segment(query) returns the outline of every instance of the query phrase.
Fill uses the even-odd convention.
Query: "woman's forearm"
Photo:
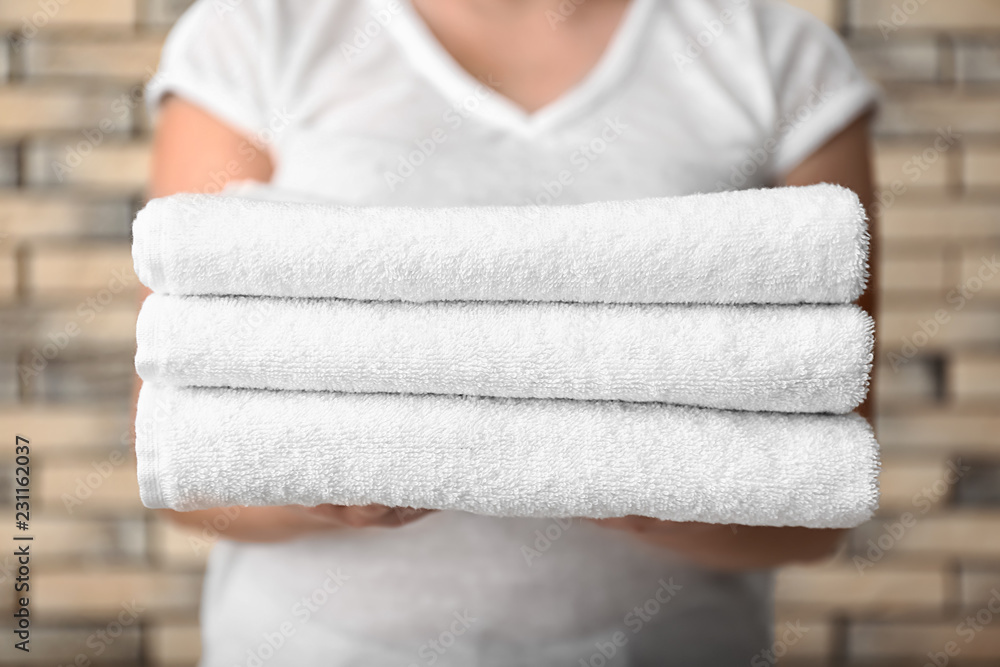
[[[602,525],[627,531],[636,538],[653,545],[666,548],[700,565],[714,569],[734,571],[772,568],[791,563],[817,560],[833,555],[847,531],[836,529],[815,529],[792,527],[739,526],[661,521],[643,517],[626,517],[618,519],[608,519],[597,521]]]
[[[160,516],[177,525],[192,530],[194,536],[209,540],[219,537],[238,541],[267,543],[284,541],[319,531],[328,531],[336,528],[327,521],[291,507],[276,506],[272,507],[233,507],[181,512],[170,510],[158,510]]]

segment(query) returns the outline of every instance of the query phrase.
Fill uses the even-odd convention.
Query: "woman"
[[[743,0],[199,0],[175,27],[147,96],[158,117],[151,196],[184,191],[213,192],[234,181],[267,181],[288,195],[356,204],[561,204],[787,184],[840,183],[871,201],[867,124],[875,95],[834,34],[809,15],[778,2]],[[202,610],[204,667],[243,665],[702,665],[771,664],[770,567],[827,556],[836,548],[841,531],[674,523],[634,517],[597,521],[511,520],[392,507],[249,508],[166,514],[181,525],[226,527],[209,563]]]

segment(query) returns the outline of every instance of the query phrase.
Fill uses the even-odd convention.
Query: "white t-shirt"
[[[872,105],[877,92],[857,70],[836,35],[808,14],[779,2],[763,0],[632,0],[611,44],[594,70],[572,90],[535,113],[527,113],[464,71],[441,47],[406,0],[199,0],[175,26],[147,95],[152,108],[167,91],[183,96],[269,148],[277,165],[273,183],[282,190],[344,203],[430,205],[487,204],[563,204],[771,185]],[[771,617],[769,573],[728,575],[707,572],[625,535],[581,521],[505,520],[445,511],[400,528],[347,531],[268,546],[221,541],[210,558],[202,607],[203,667],[386,665],[536,666],[603,665],[736,665],[769,658]]]

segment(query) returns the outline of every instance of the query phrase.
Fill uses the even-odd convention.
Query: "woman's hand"
[[[327,504],[323,504],[313,507],[301,507],[306,514],[332,527],[347,528],[382,527],[398,527],[412,522],[435,510],[392,507],[376,504],[361,506],[346,506]]]
[[[647,543],[669,549],[701,565],[721,570],[744,570],[772,568],[790,563],[815,560],[833,555],[846,531],[834,529],[813,529],[797,527],[774,527],[723,525],[692,522],[673,522],[638,516],[591,520],[599,525],[629,533]]]
[[[357,506],[338,506],[325,504],[314,507],[297,505],[266,507],[233,507],[181,512],[170,510],[157,510],[160,515],[173,523],[201,533],[206,539],[218,537],[239,541],[263,543],[280,542],[318,533],[370,527],[392,528],[408,524],[428,514],[432,510],[415,510],[411,508],[392,508],[379,505]]]

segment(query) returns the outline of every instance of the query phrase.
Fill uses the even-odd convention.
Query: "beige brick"
[[[922,310],[882,311],[877,324],[878,341],[891,371],[897,370],[916,354],[927,354],[963,347],[975,347],[1000,343],[1000,311],[989,308],[981,296],[978,301],[965,300],[965,307],[957,311],[947,297],[936,306],[932,304]],[[965,299],[957,292],[951,295],[956,299]]]
[[[10,252],[3,252],[10,249],[4,243],[0,242],[0,301],[6,301],[11,300],[15,297],[17,290],[17,271],[18,263],[15,255]]]
[[[130,455],[118,453],[71,464],[65,463],[49,462],[34,471],[37,502],[54,516],[63,517],[81,517],[108,514],[139,516],[145,511],[140,501],[134,458]]]
[[[148,81],[154,74],[165,37],[161,34],[79,37],[63,35],[49,36],[32,40],[26,44],[24,51],[24,74],[29,77],[93,77],[107,79],[118,79],[136,83]]]
[[[58,665],[137,664],[140,658],[140,628],[135,625],[121,628],[104,624],[89,623],[84,627],[48,627],[32,625],[30,640],[30,652],[26,653],[15,649],[12,641],[0,642],[0,665],[42,665],[46,667]]]
[[[976,242],[1000,236],[1000,204],[986,203],[963,203],[934,200],[917,203],[902,202],[883,208],[880,227],[881,237],[888,243],[912,242],[937,243],[944,241]]]
[[[135,321],[138,308],[131,298],[122,298],[103,306],[95,299],[86,298],[70,306],[41,307],[36,304],[21,304],[15,307],[0,308],[0,329],[6,332],[0,347],[2,351],[7,343],[20,354],[18,362],[25,374],[32,375],[42,372],[53,358],[65,355],[76,355],[85,350],[97,350],[116,353],[127,352],[131,354],[135,344]]]
[[[880,266],[879,285],[883,292],[940,292],[946,285],[946,264],[941,252],[936,253],[903,255],[899,254],[885,255]]]
[[[178,624],[164,625],[156,624],[149,629],[149,640],[147,652],[147,657],[151,664],[157,667],[172,667],[180,665],[194,665],[200,657],[201,651],[200,631],[198,626],[193,624],[183,625]]]
[[[10,46],[8,40],[0,41],[0,83],[5,83],[10,77],[10,64],[11,59]]]
[[[173,24],[192,3],[193,0],[144,0],[141,4],[141,15],[140,19],[144,24],[160,26]]]
[[[33,297],[66,296],[94,296],[104,308],[113,302],[120,303],[127,301],[135,302],[138,283],[132,267],[131,247],[126,243],[92,243],[88,244],[50,244],[34,246],[27,261],[27,292]]]
[[[12,363],[21,363],[21,346],[24,340],[27,340],[30,334],[22,325],[23,318],[18,316],[21,313],[25,312],[23,304],[5,303],[0,309],[0,358]],[[54,352],[50,347],[49,352]]]
[[[912,527],[908,528],[904,536],[895,543],[891,550],[898,554],[926,554],[968,558],[991,559],[1000,559],[1000,513],[973,511],[963,511],[946,515],[932,515],[920,516]]]
[[[878,439],[884,449],[905,453],[923,451],[936,451],[947,455],[954,454],[993,456],[1000,457],[1000,416],[989,410],[982,412],[923,409],[913,414],[881,415],[878,420]]]
[[[12,608],[15,599],[13,585],[13,578],[17,576],[16,570],[18,566],[12,549],[9,553],[0,558],[0,591],[0,603],[5,611]]]
[[[960,625],[964,620],[957,618],[953,620],[934,623],[880,624],[863,623],[851,628],[848,635],[849,656],[851,660],[907,658],[913,661],[898,664],[918,665],[931,664],[928,653],[936,655],[941,664],[969,664],[954,657],[940,656],[952,642],[953,655],[963,660],[993,658],[1000,654],[1000,627],[986,626],[979,632],[971,631],[971,625]]]
[[[949,183],[949,164],[955,151],[951,150],[939,150],[934,147],[934,137],[924,141],[912,140],[903,142],[897,141],[880,141],[875,144],[874,159],[876,186],[881,188],[891,187],[895,182],[904,185],[909,189],[944,189]]]
[[[78,325],[78,332],[72,342],[73,349],[85,347],[122,349],[133,345],[135,338],[135,325],[138,309],[133,298],[130,296],[117,299],[108,305],[99,309],[99,302],[89,307],[85,301],[72,308],[33,309],[32,327],[26,331],[29,335],[23,339],[26,345],[39,349],[48,342],[50,333],[64,332],[72,324]]]
[[[41,514],[33,517],[31,524],[31,532],[38,544],[45,546],[36,553],[36,560],[47,567],[50,562],[69,563],[104,561],[120,562],[123,558],[138,559],[145,556],[144,538],[145,534],[144,522],[140,520],[127,520],[114,522],[76,517],[67,519]]]
[[[795,618],[797,612],[806,613],[813,611],[824,614],[851,613],[875,616],[892,616],[904,614],[940,612],[945,602],[945,579],[943,573],[937,570],[899,569],[871,569],[862,574],[852,565],[829,565],[816,567],[795,566],[779,571],[776,580],[775,598],[781,613]]]
[[[152,136],[155,126],[153,119],[150,115],[145,104],[139,104],[134,110],[134,118],[135,134],[138,136]]]
[[[196,612],[199,599],[201,576],[193,574],[175,574],[124,568],[104,569],[91,568],[88,572],[50,570],[38,572],[35,579],[34,611],[42,621],[67,617],[114,618],[123,613],[134,618],[137,614],[139,623],[163,614],[183,614],[189,617]]]
[[[5,235],[8,242],[15,243],[21,240],[69,236],[67,237],[109,236],[128,237],[132,216],[131,204],[124,200],[92,199],[53,189],[14,190],[0,191],[0,235]]]
[[[929,505],[938,505],[946,499],[946,495],[938,494],[936,486],[946,480],[946,464],[943,460],[935,458],[916,459],[909,457],[905,459],[884,459],[880,477],[881,496],[879,514],[892,514],[900,512],[914,512],[925,511],[925,504],[918,504],[917,497],[924,498]]]
[[[925,360],[912,359],[893,370],[891,365],[883,360],[876,365],[874,386],[877,396],[877,404],[883,408],[896,405],[911,406],[917,404],[927,404],[935,401],[938,393],[938,378],[933,366]]]
[[[14,146],[0,146],[0,187],[8,187],[16,185],[19,177],[18,174],[19,169],[17,152]]]
[[[1000,570],[963,569],[960,576],[961,604],[963,609],[968,610],[982,607],[1000,594]]]
[[[82,147],[83,152],[96,143],[96,137],[104,138],[129,131],[133,109],[120,101],[114,102],[124,93],[96,92],[88,88],[71,88],[65,85],[59,86],[9,85],[0,87],[0,138],[19,138],[31,133],[78,130],[79,134],[74,146]],[[84,134],[85,129],[94,135],[90,138]]]
[[[962,256],[961,275],[959,285],[970,299],[991,296],[995,297],[1000,295],[1000,246],[995,244],[989,245],[978,244],[977,246],[963,249]]]
[[[779,614],[775,622],[775,643],[780,645],[784,652],[778,664],[785,665],[798,660],[811,660],[825,657],[831,654],[834,642],[835,630],[831,622],[820,619],[803,619]],[[763,664],[768,664],[765,657]]]
[[[151,526],[151,554],[158,562],[173,568],[203,568],[207,558],[217,538],[217,534],[210,525],[197,529],[179,526],[164,520],[158,520]]]
[[[1000,40],[994,38],[989,40],[973,40],[969,39],[961,40],[956,44],[955,57],[957,76],[961,81],[974,82],[1000,82]]]
[[[1000,5],[993,0],[915,0],[907,4],[899,0],[850,0],[850,18],[852,26],[877,30],[885,29],[885,34],[895,36],[901,32],[916,29],[957,30],[977,31],[1000,28]],[[900,31],[891,32],[893,27],[900,27]]]
[[[135,384],[135,374],[132,350],[111,352],[83,350],[68,354],[63,354],[52,359],[41,372],[32,375],[23,381],[23,391],[32,401],[55,402],[82,402],[118,400],[125,401],[130,400]]]
[[[71,450],[96,453],[127,445],[131,416],[127,405],[121,404],[106,407],[92,406],[49,406],[36,405],[0,406],[0,428],[4,433],[21,435],[28,438],[34,445],[43,447],[44,451],[54,454],[61,454]]]
[[[15,363],[4,360],[0,362],[0,402],[5,403],[12,403],[17,401],[19,397],[19,386],[17,368]]]
[[[62,394],[83,383],[101,381],[113,383],[117,388],[116,400],[130,395],[134,380],[133,353],[136,308],[131,304],[103,309],[98,313],[82,301],[79,308],[65,310],[27,309],[0,309],[0,331],[13,331],[4,337],[4,344],[10,345],[8,353],[15,365],[12,374],[34,400],[38,400],[37,390],[52,382],[63,383],[59,388]],[[96,384],[89,393],[84,385],[78,388],[89,404],[99,399]],[[27,317],[8,317],[10,310]]]
[[[1000,398],[1000,355],[983,353],[965,353],[952,356],[949,361],[947,386],[950,399],[960,403],[980,403],[996,405]]]
[[[954,89],[942,86],[891,86],[881,108],[874,128],[878,136],[897,136],[903,134],[932,134],[950,127],[958,134],[990,133],[1000,131],[1000,96],[985,90]]]
[[[786,0],[792,5],[808,11],[829,25],[835,28],[839,27],[841,21],[840,2],[837,0]]]
[[[148,143],[110,141],[95,148],[71,167],[68,158],[70,147],[64,144],[49,141],[30,145],[25,154],[24,179],[29,186],[86,186],[116,193],[137,194],[143,191],[149,178],[150,164],[150,147]]]
[[[18,31],[18,40],[24,42],[34,38],[36,34],[46,32],[56,27],[73,26],[128,27],[135,23],[135,0],[56,0],[44,3],[37,0],[5,0],[0,5],[0,24],[10,29]]]
[[[909,40],[899,36],[887,42],[877,35],[867,35],[861,38],[853,37],[848,44],[856,64],[870,77],[879,81],[933,81],[938,77],[940,66],[937,40],[930,36],[926,37],[918,36]]]
[[[966,186],[970,188],[1000,188],[1000,144],[973,142],[966,146],[964,153],[964,170],[963,177]]]

